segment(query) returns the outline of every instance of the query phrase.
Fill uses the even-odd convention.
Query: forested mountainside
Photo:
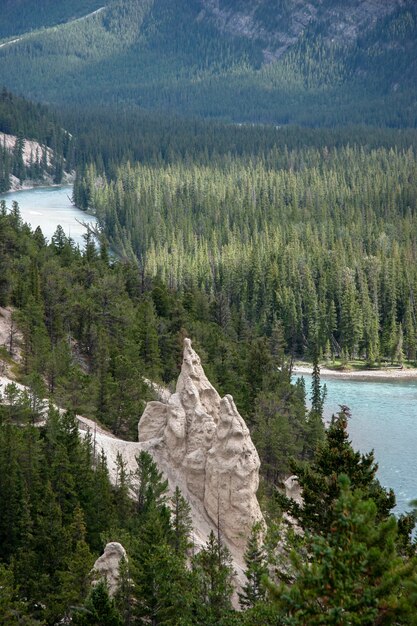
[[[146,626],[266,626],[320,624],[417,625],[416,502],[407,516],[394,517],[395,494],[378,483],[374,455],[354,452],[348,440],[349,409],[345,404],[325,429],[319,363],[359,361],[363,367],[417,364],[417,5],[414,0],[106,0],[3,0],[0,30],[0,131],[16,139],[12,150],[0,145],[0,191],[7,189],[12,176],[59,180],[64,166],[77,168],[73,202],[97,215],[101,232],[86,232],[84,252],[58,227],[50,242],[21,222],[18,204],[0,206],[0,626]],[[79,432],[77,415],[114,441],[123,452],[137,436],[137,424],[146,402],[159,390],[172,389],[178,376],[184,337],[191,337],[209,378],[221,395],[231,394],[261,458],[259,501],[268,528],[254,525],[244,557],[247,579],[233,605],[233,566],[223,543],[219,509],[216,529],[202,548],[191,543],[189,509],[178,489],[168,497],[164,477],[149,453],[139,454],[132,475],[120,453],[111,472],[96,436]],[[108,541],[123,543],[129,559],[121,562],[118,592],[112,599],[105,581],[93,586],[91,566]],[[292,377],[294,357],[308,358],[313,364],[311,391]],[[194,411],[203,441],[216,418],[199,409]],[[225,428],[215,430],[227,463],[235,456]],[[46,147],[24,163],[24,144],[29,138]],[[236,484],[220,467],[217,477],[232,498]],[[182,407],[173,403],[173,434]],[[283,495],[289,483],[294,489],[295,501]],[[30,104],[29,97],[55,108]],[[183,427],[192,430],[185,410]]]
[[[167,110],[207,117],[219,117],[237,121],[328,125],[355,123],[397,126],[415,126],[417,35],[417,6],[413,0],[326,2],[295,1],[219,2],[204,0],[180,0],[174,4],[166,0],[114,0],[92,15],[95,3],[85,3],[85,18],[57,24],[81,9],[81,4],[63,3],[60,10],[51,10],[40,31],[23,33],[17,11],[8,8],[7,34],[15,37],[0,44],[0,72],[6,86],[35,99],[57,103],[74,102],[90,104],[100,102],[134,104],[150,109]],[[32,28],[41,26],[38,11]],[[28,16],[31,4],[27,0],[23,14]],[[49,7],[50,2],[42,2],[41,8]]]
[[[56,184],[61,182],[64,169],[69,171],[74,167],[73,156],[73,143],[71,134],[60,125],[53,114],[44,106],[30,102],[25,99],[16,96],[3,89],[0,94],[0,192],[4,192],[10,189],[13,177],[21,183],[28,179],[37,182],[43,181],[47,177]]]
[[[64,0],[57,2],[54,0],[3,0],[1,10],[0,37],[12,37],[20,34],[38,29],[56,25],[65,22],[82,17],[107,4],[106,0],[72,0],[68,1]]]

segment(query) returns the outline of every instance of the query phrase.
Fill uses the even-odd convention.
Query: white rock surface
[[[285,480],[284,483],[286,497],[294,500],[298,505],[303,505],[302,490],[300,485],[298,481],[298,476],[292,475]]]
[[[254,522],[263,519],[256,497],[256,492],[258,485],[259,459],[246,426],[235,406],[231,395],[222,399],[206,377],[199,358],[192,348],[190,340],[186,340],[182,370],[177,383],[176,393],[170,394],[166,389],[162,395],[163,402],[149,402],[139,424],[139,442],[130,442],[119,439],[91,419],[77,415],[79,431],[82,436],[90,434],[96,455],[103,451],[106,456],[110,478],[116,483],[116,461],[118,453],[122,455],[128,473],[134,473],[137,467],[136,458],[143,449],[149,452],[168,481],[171,494],[178,487],[190,505],[193,524],[193,544],[196,551],[205,545],[211,530],[217,532],[218,521],[223,542],[231,552],[237,589],[245,582],[243,554],[246,547],[246,539]],[[0,376],[0,392],[4,391],[5,386],[13,381],[8,376]],[[26,389],[21,385],[17,385],[20,390]]]
[[[256,496],[259,480],[260,461],[246,425],[236,408],[232,396],[228,395],[222,399],[206,377],[199,357],[193,349],[189,339],[185,339],[183,363],[175,392],[164,402],[149,402],[139,423],[139,442],[149,444],[149,450],[159,464],[168,465],[176,469],[187,489],[201,504],[203,509],[213,524],[219,523],[221,532],[225,538],[240,549],[244,549],[252,524],[263,519]]]
[[[104,578],[107,582],[109,594],[112,598],[118,590],[120,561],[124,558],[127,562],[127,556],[124,548],[119,542],[110,542],[105,547],[104,552],[96,561],[93,567],[93,571],[95,578],[95,584],[99,580]]]
[[[37,155],[41,159],[43,151],[46,150],[46,155],[48,167],[51,165],[53,157],[53,151],[49,148],[35,141],[25,139],[23,147],[23,161],[26,166],[30,165],[31,159],[35,160]],[[17,138],[16,136],[3,133],[0,133],[0,144],[10,151],[14,149]]]

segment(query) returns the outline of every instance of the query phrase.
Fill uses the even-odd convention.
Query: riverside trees
[[[272,150],[260,156],[235,159],[219,156],[201,164],[199,155],[165,165],[129,165],[120,167],[114,179],[95,187],[91,173],[78,181],[79,195],[88,195],[107,234],[116,248],[136,257],[144,274],[150,277],[159,276],[167,285],[185,292],[196,289],[215,295],[217,318],[224,328],[236,334],[244,323],[256,334],[270,336],[275,321],[281,324],[287,352],[297,356],[336,355],[347,359],[360,357],[371,365],[386,359],[390,362],[415,359],[417,281],[413,233],[416,227],[416,158],[413,149],[405,150],[345,146],[332,149],[303,148],[291,150]]]
[[[184,294],[167,288],[161,280],[143,282],[134,265],[111,261],[90,243],[84,255],[59,231],[49,246],[38,231],[35,235],[21,222],[17,205],[11,213],[0,212],[0,262],[7,270],[2,291],[2,305],[14,304],[23,332],[23,362],[18,373],[31,387],[31,396],[12,386],[6,390],[6,403],[0,403],[0,574],[3,590],[0,605],[6,617],[32,626],[74,617],[74,623],[86,624],[109,623],[127,626],[138,623],[197,625],[218,624],[225,626],[301,623],[307,613],[317,615],[312,596],[326,591],[329,572],[348,538],[354,548],[343,550],[339,565],[349,569],[352,559],[358,568],[353,570],[371,604],[365,619],[380,619],[384,601],[396,619],[408,619],[414,607],[414,546],[397,535],[396,523],[389,516],[393,496],[377,486],[372,455],[362,457],[349,447],[343,414],[333,423],[317,453],[317,428],[311,433],[303,384],[291,385],[290,371],[282,352],[282,331],[276,322],[270,339],[254,337],[248,325],[239,320],[240,342],[232,337],[231,318],[222,324],[205,294],[196,288]],[[161,372],[161,354],[168,356],[161,375],[176,377],[180,340],[187,331],[197,338],[211,375],[228,391],[235,387],[266,464],[264,502],[274,493],[277,480],[290,469],[289,452],[305,463],[297,468],[305,493],[305,512],[296,512],[309,540],[300,549],[309,559],[293,568],[292,586],[279,588],[272,601],[265,593],[265,558],[256,529],[247,553],[249,583],[243,592],[250,608],[241,615],[230,607],[232,569],[228,555],[218,536],[212,535],[204,549],[193,557],[189,549],[190,522],[186,503],[176,490],[170,511],[165,495],[165,481],[147,454],[139,456],[137,502],[129,500],[129,480],[122,458],[117,459],[117,486],[111,486],[105,457],[95,447],[93,437],[79,438],[75,416],[76,408],[99,417],[111,427],[128,435],[136,420],[144,396],[132,394],[130,388],[139,391],[142,371]],[[110,602],[104,585],[89,592],[89,569],[108,537],[120,538],[129,554],[120,597]],[[351,578],[341,600],[339,581],[335,581],[331,602],[318,612],[318,624],[328,617],[329,611],[361,601]],[[35,427],[47,410],[41,399],[49,390],[50,398],[72,408],[62,416],[50,406],[46,424]],[[149,338],[149,345],[147,371],[140,359],[140,345]],[[382,587],[376,579],[378,567],[387,570]],[[350,490],[339,482],[341,471],[349,475]],[[395,606],[393,594],[384,591],[390,584],[400,602]],[[52,367],[56,367],[53,387],[49,382]],[[306,590],[307,602],[299,602],[300,594]],[[55,349],[62,357],[49,362]],[[276,514],[276,502],[271,499],[269,508]],[[116,390],[126,396],[121,406]],[[331,531],[337,524],[337,542]],[[404,532],[412,526],[405,519]],[[397,571],[407,583],[399,583]]]

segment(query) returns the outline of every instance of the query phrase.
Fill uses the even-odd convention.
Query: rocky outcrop
[[[150,452],[154,448],[157,457],[163,456],[166,463],[175,467],[184,480],[189,492],[199,499],[211,521],[219,526],[224,536],[237,547],[244,548],[253,523],[263,520],[256,496],[259,480],[260,461],[249,432],[230,395],[221,398],[206,376],[199,357],[193,349],[189,339],[185,339],[183,363],[175,392],[164,402],[149,402],[139,423],[139,443],[149,443]]]
[[[53,156],[53,151],[49,148],[33,140],[25,139],[23,145],[23,149],[22,156],[24,164],[27,166],[38,157],[40,161],[44,152],[48,167],[52,166]],[[11,135],[0,132],[0,144],[10,152],[12,152],[15,146],[17,139],[16,135]]]
[[[127,560],[125,548],[120,543],[116,542],[111,542],[106,545],[103,553],[96,561],[93,567],[93,571],[95,582],[103,578],[106,580],[110,597],[114,596],[118,589],[120,561],[123,559]]]
[[[298,481],[298,476],[293,475],[289,477],[284,481],[285,493],[286,497],[293,500],[298,504],[302,506],[303,504],[302,490],[300,485]]]
[[[330,44],[341,43],[349,45],[355,42],[359,36],[371,30],[378,21],[393,13],[399,8],[406,6],[409,0],[345,0],[345,2],[314,2],[310,0],[288,0],[284,3],[269,3],[264,0],[254,0],[250,2],[232,2],[223,0],[200,0],[201,10],[198,20],[211,22],[221,33],[244,38],[260,43],[263,49],[264,60],[267,64],[282,56],[288,49],[302,38],[307,29],[319,28],[322,37]]]

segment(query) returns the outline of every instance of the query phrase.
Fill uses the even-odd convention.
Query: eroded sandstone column
[[[139,442],[153,441],[158,450],[163,452],[166,460],[181,471],[190,492],[200,500],[207,514],[215,525],[219,524],[221,532],[238,547],[244,547],[253,524],[263,519],[256,496],[259,483],[259,457],[251,439],[249,431],[230,394],[221,398],[206,376],[199,357],[193,349],[189,339],[185,339],[183,363],[176,387],[176,392],[170,396],[167,402],[152,402],[147,405],[139,423]]]

